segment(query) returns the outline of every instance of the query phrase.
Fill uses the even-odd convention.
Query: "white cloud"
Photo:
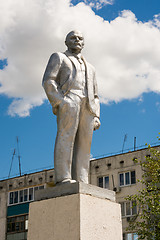
[[[84,33],[85,39],[85,48],[83,52],[85,57],[96,67],[99,87],[99,91],[101,98],[101,102],[106,103],[114,101],[116,102],[128,99],[139,98],[143,93],[152,91],[160,94],[160,70],[159,66],[160,60],[160,24],[159,15],[156,15],[153,21],[145,22],[139,22],[131,11],[123,11],[120,16],[109,23],[94,13],[91,8],[83,3],[80,3],[75,6],[71,5],[70,0],[27,0],[27,5],[25,0],[4,0],[1,2],[0,15],[0,53],[1,59],[8,58],[8,65],[4,70],[0,70],[0,94],[4,94],[13,100],[8,110],[10,115],[28,116],[31,108],[41,105],[46,98],[41,85],[42,78],[48,59],[52,52],[65,50],[64,39],[67,32],[73,29],[79,29]]]
[[[21,117],[25,117],[30,115],[30,110],[35,107],[38,106],[40,106],[43,102],[42,100],[38,98],[39,99],[30,98],[32,99],[28,98],[21,98],[23,99],[19,99],[13,100],[8,109],[8,114],[12,116],[13,117],[17,115]]]
[[[98,10],[102,8],[104,6],[110,4],[108,5],[112,5],[114,1],[115,0],[94,0],[96,1],[92,0],[84,0],[85,3],[91,7],[97,9]]]

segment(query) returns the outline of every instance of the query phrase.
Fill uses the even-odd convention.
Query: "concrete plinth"
[[[28,240],[103,240],[122,240],[122,229],[121,220],[120,205],[114,202],[115,198],[114,192],[94,186],[82,183],[75,183],[73,184],[67,184],[55,187],[56,188],[50,188],[39,191],[36,196],[36,201],[30,204],[29,219]]]

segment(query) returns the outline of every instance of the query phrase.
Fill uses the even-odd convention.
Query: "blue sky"
[[[15,0],[13,7],[9,1],[5,1],[2,8],[5,16],[1,22],[0,55],[0,118],[1,122],[0,129],[0,158],[1,162],[0,173],[0,178],[7,177],[9,172],[13,151],[16,146],[16,136],[19,136],[19,147],[21,159],[22,172],[31,171],[53,167],[53,152],[56,133],[56,120],[46,99],[41,84],[42,77],[49,55],[54,51],[65,51],[64,40],[64,34],[80,25],[86,37],[84,56],[96,67],[101,101],[101,127],[98,131],[94,132],[91,152],[94,157],[121,151],[125,134],[128,134],[124,149],[132,149],[135,136],[137,147],[149,143],[158,143],[157,137],[159,132],[160,112],[160,85],[159,59],[160,25],[159,16],[153,17],[160,14],[160,2],[156,0],[129,0],[119,0],[111,1],[108,5],[106,1],[96,9],[94,4],[103,1],[84,1],[86,2],[72,0],[72,7],[68,1],[60,0],[59,3],[47,0],[48,5],[43,4],[39,5],[34,4],[35,0],[31,1],[27,7],[23,6],[23,0],[19,6],[19,0]],[[17,155],[13,163],[11,175],[19,174]],[[27,21],[29,13],[32,21]],[[53,19],[54,25],[47,23]],[[133,42],[133,48],[129,48]],[[87,5],[92,4],[92,8]],[[74,18],[76,23],[72,22]],[[32,20],[33,11],[34,15]]]

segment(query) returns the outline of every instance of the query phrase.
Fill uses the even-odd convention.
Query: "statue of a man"
[[[68,49],[63,53],[53,53],[50,58],[43,77],[43,86],[53,109],[53,113],[57,116],[57,135],[55,145],[54,156],[55,179],[57,184],[71,182],[80,181],[88,184],[88,179],[90,155],[90,151],[93,131],[99,128],[100,124],[99,118],[100,112],[100,108],[94,67],[85,60],[81,53],[84,46],[84,39],[82,33],[79,31],[72,31],[67,34],[65,42]]]

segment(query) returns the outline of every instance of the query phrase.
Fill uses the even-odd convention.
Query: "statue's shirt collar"
[[[68,50],[64,53],[69,57],[75,57],[79,62],[81,65],[83,62],[83,58],[80,52],[79,54],[72,53]]]

